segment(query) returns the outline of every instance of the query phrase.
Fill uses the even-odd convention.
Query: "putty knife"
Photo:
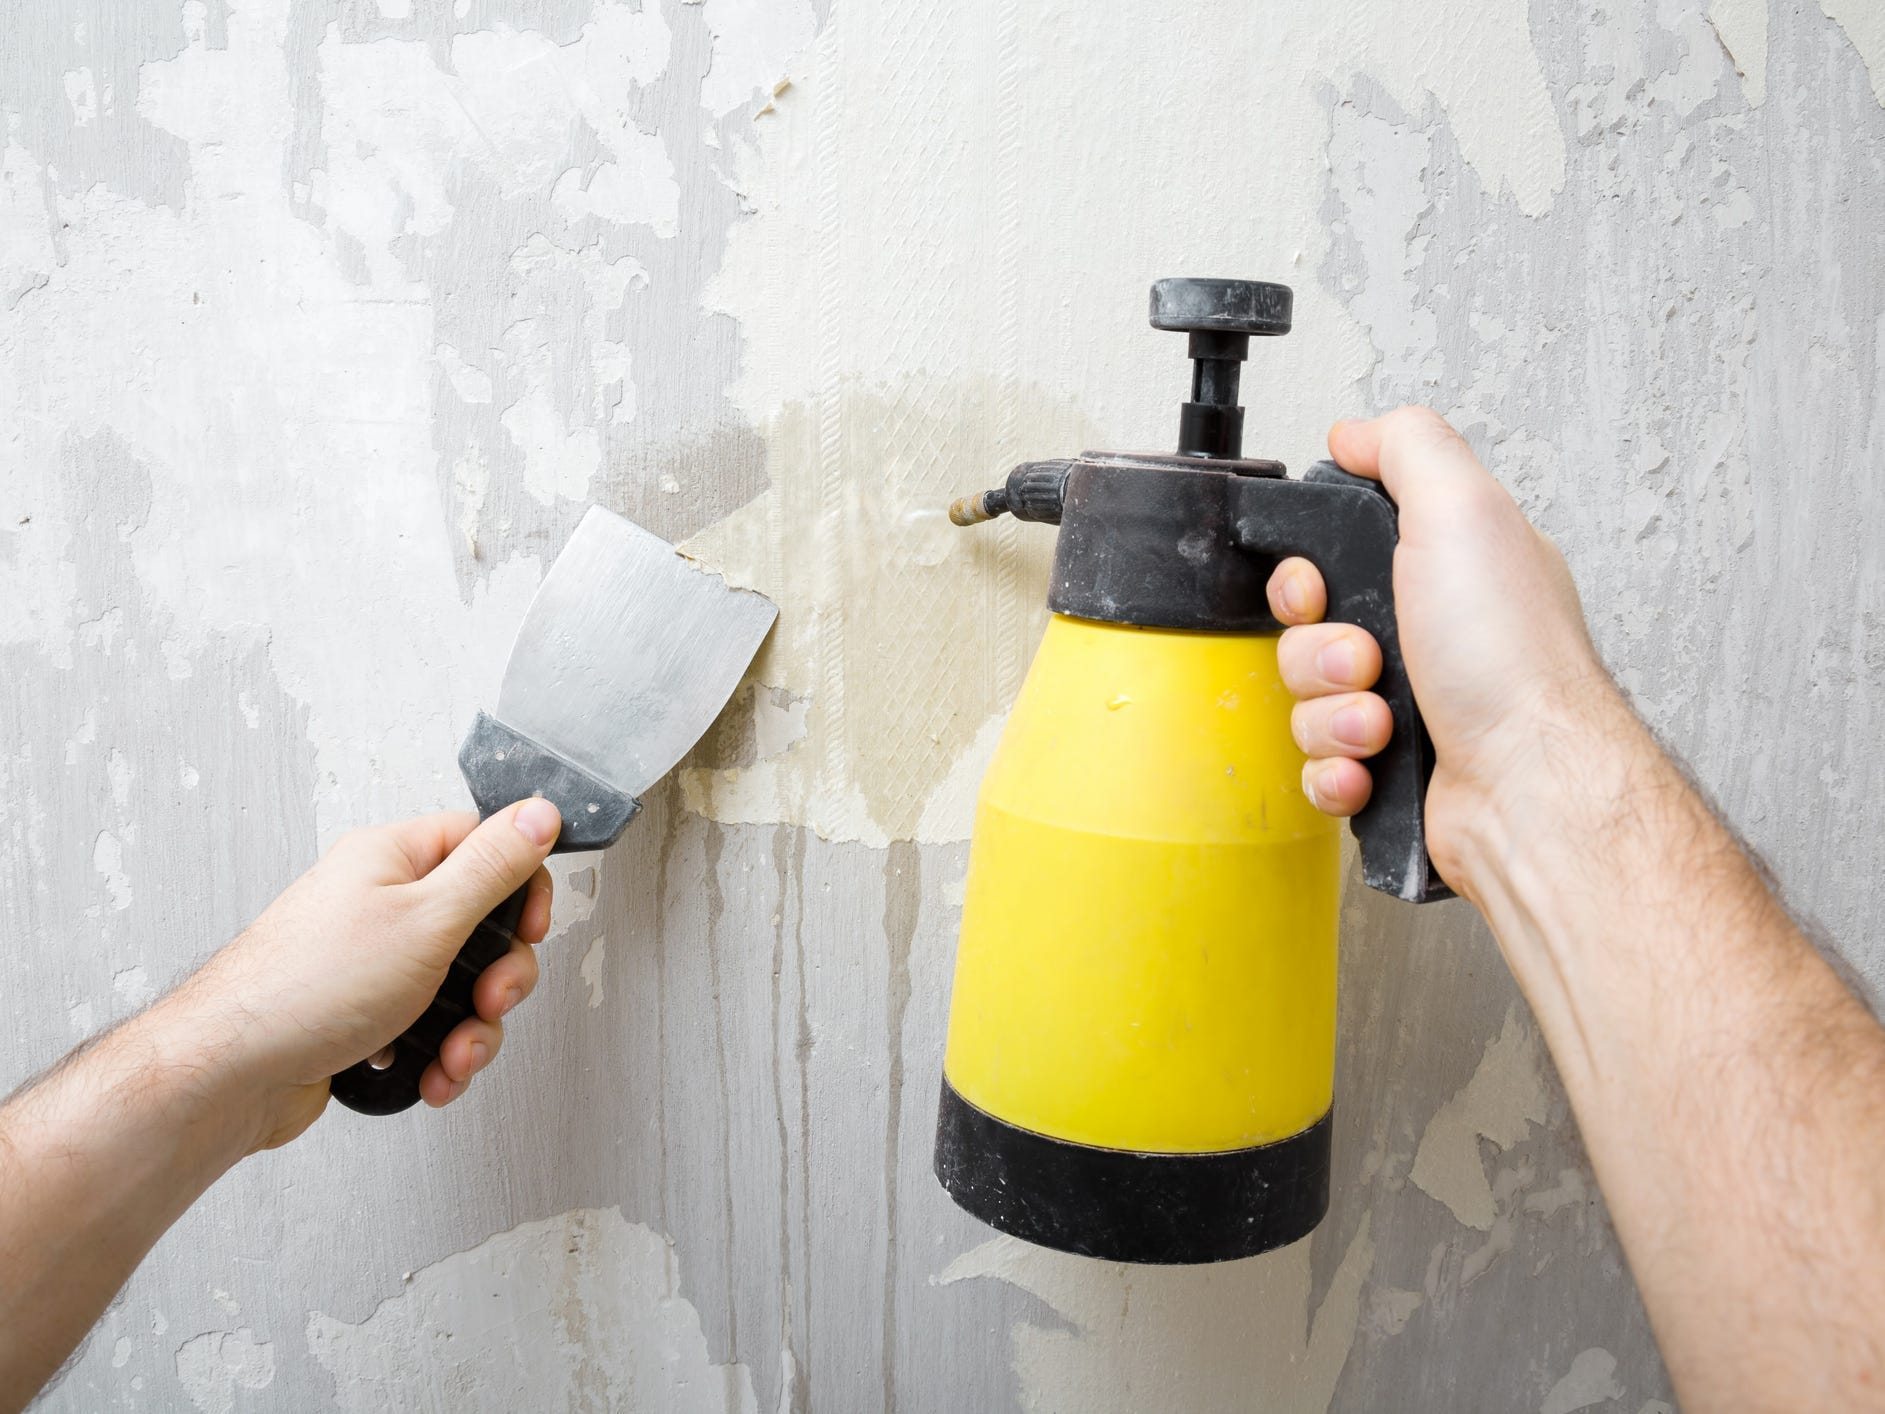
[[[496,716],[480,712],[459,753],[460,767],[482,816],[532,795],[542,795],[558,806],[564,823],[553,853],[600,849],[613,843],[641,808],[637,796],[664,776],[698,740],[726,705],[777,616],[773,604],[757,593],[729,588],[720,577],[693,565],[666,542],[622,517],[596,506],[587,512],[536,593],[524,617],[501,681]],[[510,948],[528,892],[522,888],[482,922],[459,952],[435,1001],[388,1049],[332,1077],[332,1096],[358,1112],[379,1115],[397,1113],[419,1100],[419,1079],[451,1028],[473,1013],[472,989],[482,971]]]

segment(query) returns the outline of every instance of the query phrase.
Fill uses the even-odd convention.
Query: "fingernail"
[[[1307,597],[1299,575],[1291,574],[1283,582],[1280,593],[1285,609],[1294,617],[1301,617],[1306,613]]]
[[[1366,744],[1368,735],[1367,717],[1360,708],[1351,706],[1340,709],[1331,717],[1330,728],[1333,737],[1345,744],[1358,747]]]
[[[448,1094],[448,1103],[455,1100],[464,1094],[468,1086],[468,1079],[452,1082]]]
[[[489,1059],[489,1052],[487,1046],[481,1042],[474,1041],[470,1046],[470,1071],[475,1073],[483,1068]]]
[[[500,1017],[506,1014],[522,1001],[522,992],[518,987],[512,986],[505,989],[502,998],[499,1010]]]
[[[1318,652],[1316,660],[1318,672],[1325,682],[1344,684],[1353,682],[1356,672],[1356,656],[1352,645],[1344,640],[1336,640],[1327,644]]]
[[[1302,772],[1302,788],[1310,803],[1320,809],[1322,805],[1319,788],[1319,773],[1314,762],[1305,762]]]
[[[540,847],[551,844],[560,829],[560,815],[556,807],[549,801],[541,798],[533,798],[524,802],[516,812],[514,818],[517,829],[535,845]]]

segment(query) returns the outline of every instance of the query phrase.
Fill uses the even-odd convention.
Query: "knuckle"
[[[1389,414],[1389,420],[1396,429],[1406,432],[1417,432],[1429,435],[1451,434],[1452,428],[1439,413],[1427,406],[1410,404],[1402,407]]]
[[[1464,440],[1450,422],[1433,409],[1422,406],[1407,406],[1390,415],[1392,422],[1391,430],[1397,436],[1405,438],[1410,444],[1432,448],[1456,445],[1464,446]]]
[[[1488,474],[1468,486],[1462,491],[1459,504],[1461,514],[1486,527],[1490,533],[1496,528],[1506,528],[1516,523],[1529,525],[1517,503],[1508,491]]]
[[[1279,668],[1286,686],[1300,699],[1322,698],[1338,691],[1367,686],[1372,680],[1370,671],[1378,672],[1372,638],[1353,626],[1339,623],[1296,626],[1286,631],[1278,649]],[[1333,645],[1348,645],[1351,657],[1347,665],[1324,663],[1324,650]]]
[[[354,827],[342,832],[331,844],[328,851],[328,855],[349,855],[357,853],[368,844],[373,831],[368,827]]]
[[[462,856],[460,867],[466,877],[479,885],[488,886],[494,890],[509,883],[513,871],[510,861],[501,849],[487,838],[474,833],[461,844],[455,856]]]

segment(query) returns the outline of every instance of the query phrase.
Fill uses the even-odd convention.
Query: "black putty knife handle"
[[[564,823],[552,853],[600,849],[614,842],[641,808],[638,800],[596,780],[573,763],[481,712],[460,750],[460,766],[482,818],[520,799],[539,794],[557,805]],[[344,1105],[365,1115],[389,1115],[405,1110],[420,1100],[419,1080],[454,1026],[474,1015],[473,990],[480,974],[509,950],[523,915],[528,886],[519,890],[479,923],[456,956],[438,993],[423,1013],[390,1045],[390,1055],[360,1061],[331,1078],[331,1094]],[[371,1059],[390,1059],[382,1068],[374,1066]]]
[[[481,922],[457,954],[437,995],[418,1019],[378,1059],[391,1059],[382,1069],[370,1060],[361,1061],[332,1077],[330,1084],[333,1097],[353,1110],[370,1115],[391,1115],[410,1107],[420,1099],[419,1080],[454,1026],[475,1014],[472,991],[483,970],[508,952],[522,916],[529,891],[527,886],[515,892]]]
[[[1249,476],[1238,481],[1237,536],[1244,548],[1272,557],[1301,556],[1317,566],[1328,592],[1327,621],[1355,624],[1372,634],[1381,649],[1382,669],[1375,689],[1389,705],[1394,725],[1388,746],[1367,762],[1375,784],[1368,804],[1350,819],[1367,885],[1412,902],[1432,902],[1454,896],[1434,869],[1427,846],[1425,807],[1434,758],[1430,736],[1416,705],[1400,645],[1392,585],[1393,554],[1398,543],[1398,510],[1380,483],[1346,473],[1330,461],[1312,464],[1300,482]]]

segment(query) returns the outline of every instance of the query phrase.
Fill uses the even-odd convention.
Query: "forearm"
[[[1847,1407],[1878,1393],[1885,1296],[1878,1257],[1885,1241],[1885,1034],[1801,935],[1734,840],[1618,698],[1605,689],[1554,718],[1540,737],[1539,755],[1475,832],[1467,889],[1488,917],[1550,1044],[1663,1348],[1685,1399],[1704,1408]]]
[[[249,1152],[286,1143],[312,1124],[330,1099],[329,1077],[398,1037],[427,1006],[472,928],[518,888],[528,887],[528,900],[510,951],[482,971],[474,997],[477,1013],[453,1027],[419,1081],[421,1096],[436,1106],[457,1098],[502,1043],[501,1017],[533,989],[539,971],[532,951],[550,926],[550,885],[542,866],[561,824],[553,805],[534,797],[493,815],[441,814],[348,834],[246,931],[161,1003],[74,1055],[0,1107],[0,1411],[21,1405],[55,1371],[163,1231],[232,1164]]]
[[[63,1062],[0,1109],[0,1362],[0,1409],[21,1407],[70,1353],[162,1232],[251,1146],[255,1135],[255,1111],[222,1063],[224,1025],[196,1014],[189,996],[179,993]]]

